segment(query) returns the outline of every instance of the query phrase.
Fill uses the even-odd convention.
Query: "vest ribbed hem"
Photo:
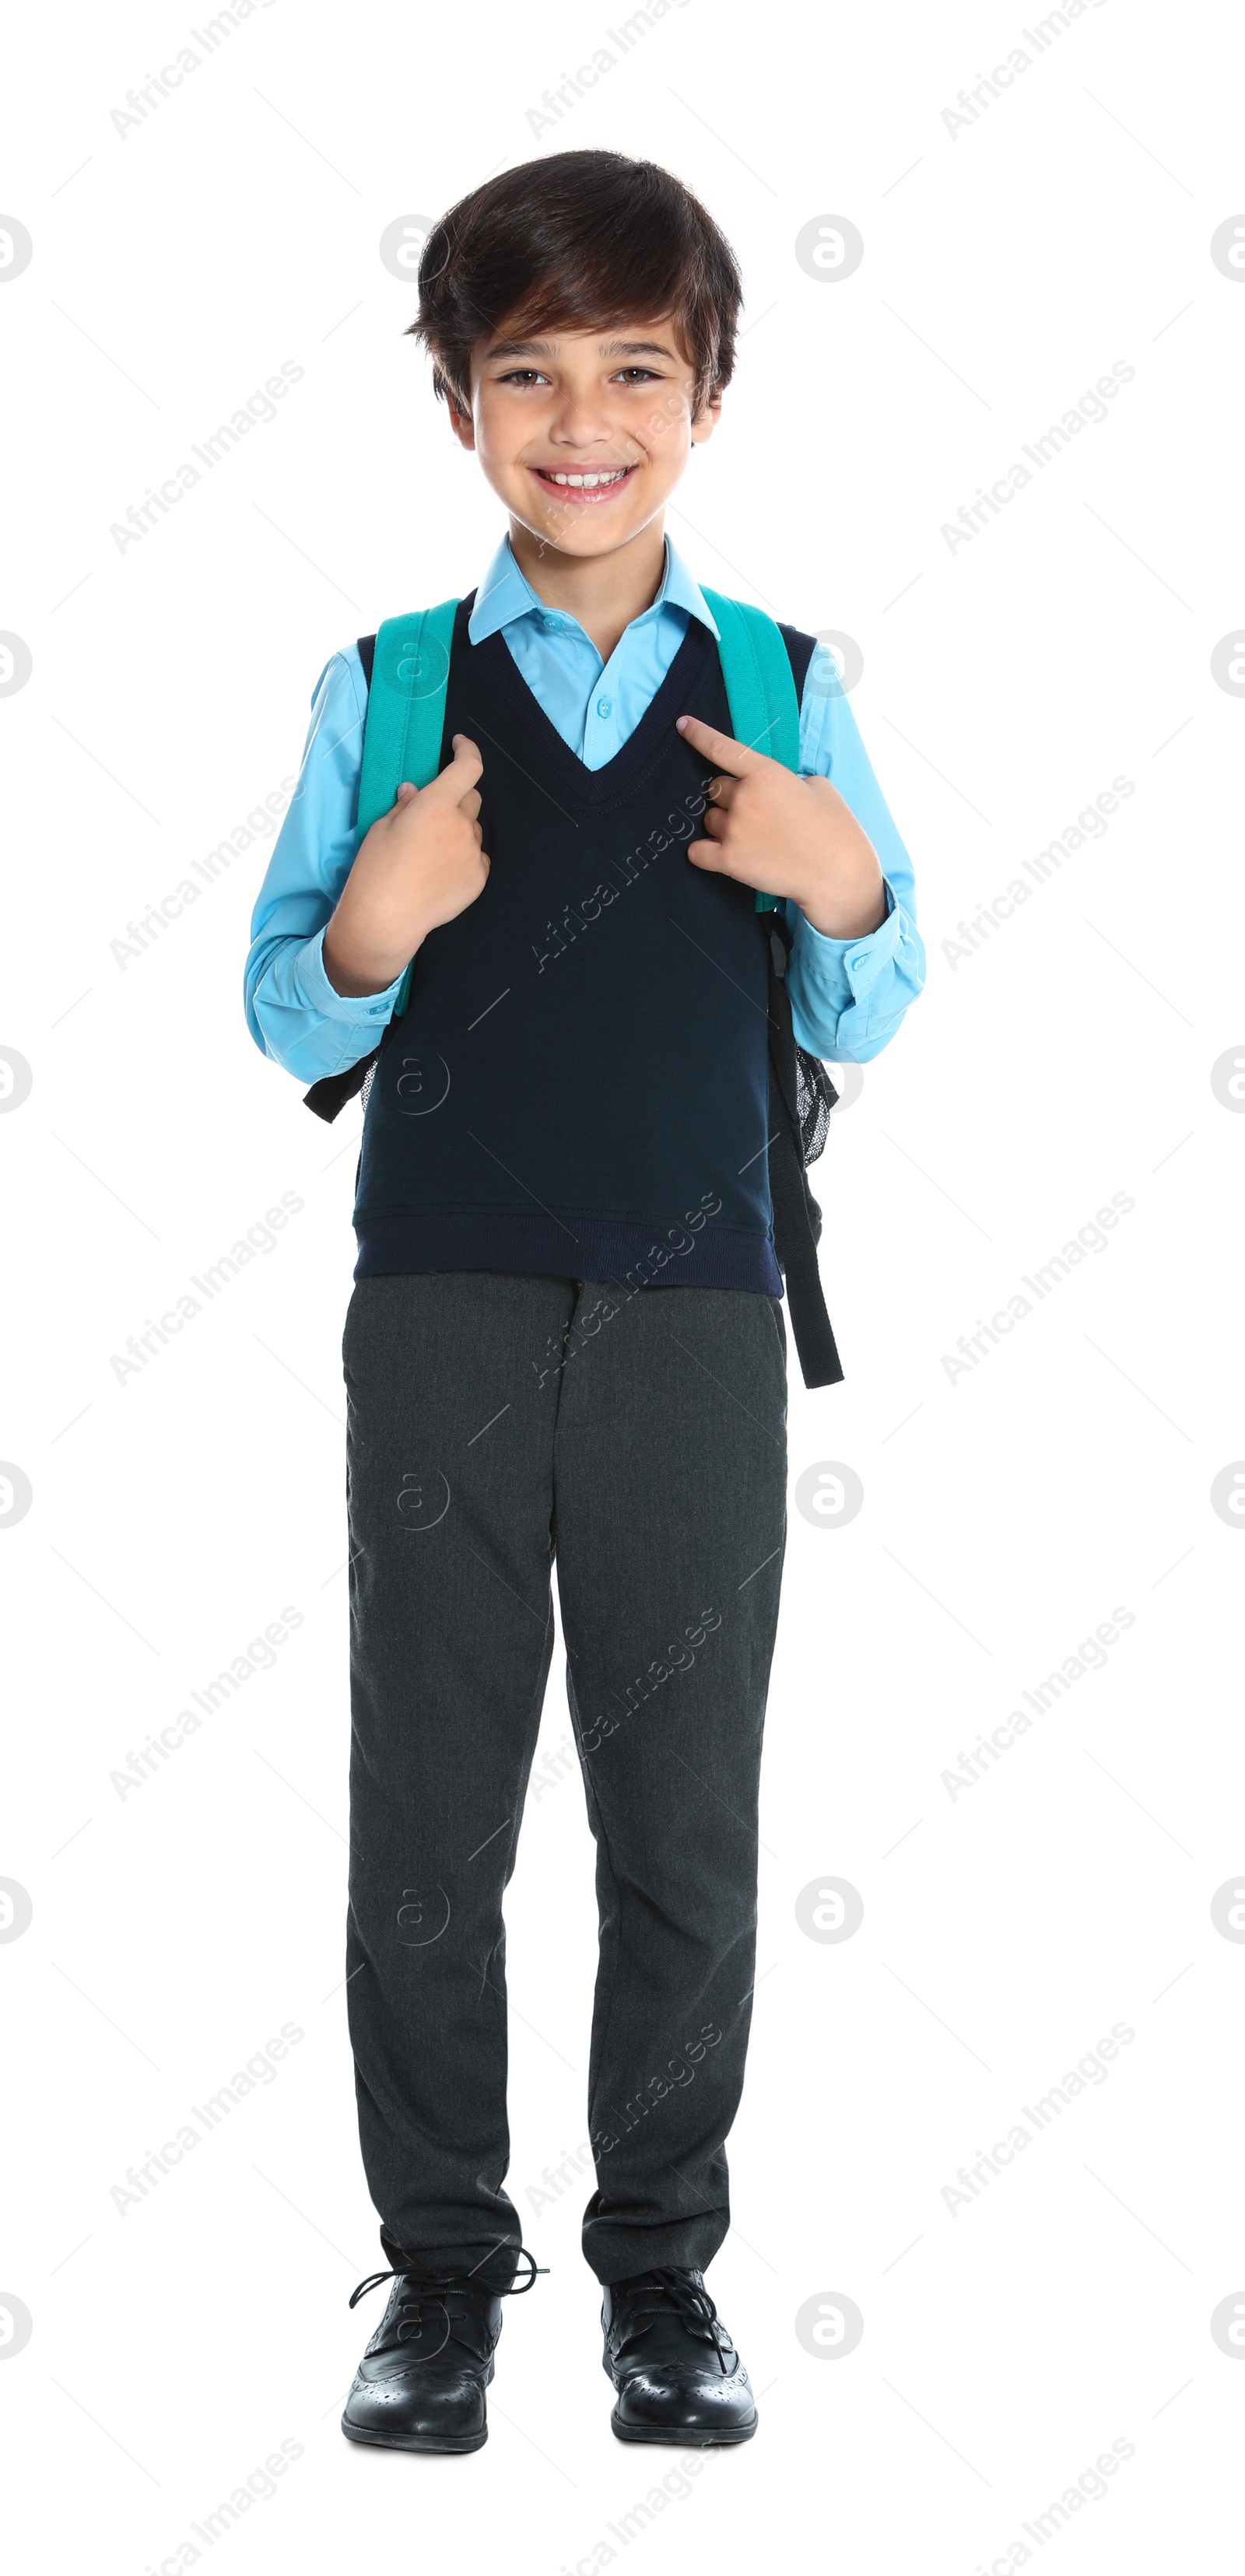
[[[584,1279],[626,1281],[635,1286],[703,1286],[742,1289],[782,1296],[784,1287],[772,1244],[766,1237],[706,1226],[688,1239],[688,1229],[572,1217],[563,1222],[539,1212],[486,1211],[451,1213],[432,1211],[359,1218],[356,1227],[359,1248],[354,1277],[477,1269]]]

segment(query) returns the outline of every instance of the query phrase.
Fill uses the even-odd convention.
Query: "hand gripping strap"
[[[433,781],[439,768],[452,637],[458,601],[452,598],[431,608],[384,621],[378,629],[368,699],[358,811],[359,843],[373,823],[392,808],[399,785],[408,780],[421,790]],[[408,964],[390,1017],[395,1021],[405,1015],[412,971]]]
[[[764,611],[707,589],[702,593],[719,630],[719,654],[735,740],[799,771],[800,710],[789,657],[778,626]],[[777,908],[777,897],[757,892],[754,906],[759,912]]]
[[[392,808],[399,785],[408,780],[421,790],[438,775],[454,619],[459,602],[450,599],[433,608],[383,622],[374,640],[368,688],[357,820],[356,853],[371,825]],[[362,1087],[379,1051],[375,1049],[343,1072],[319,1079],[304,1096],[305,1104],[329,1123]],[[412,969],[407,965],[385,1033],[406,1013]]]

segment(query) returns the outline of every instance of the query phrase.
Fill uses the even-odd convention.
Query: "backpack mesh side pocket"
[[[803,1163],[807,1167],[821,1155],[828,1135],[830,1115],[839,1097],[824,1065],[797,1045],[795,1049],[797,1088],[797,1103]]]

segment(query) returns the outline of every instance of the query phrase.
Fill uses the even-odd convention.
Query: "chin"
[[[639,532],[639,524],[615,523],[606,529],[599,521],[574,519],[567,526],[559,522],[541,525],[530,516],[517,510],[513,513],[538,541],[572,557],[589,558],[615,550]]]

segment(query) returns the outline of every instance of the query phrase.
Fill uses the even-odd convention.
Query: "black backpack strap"
[[[791,666],[798,700],[802,705],[803,692],[809,666],[817,644],[816,637],[806,634],[792,626],[777,620]]]
[[[784,1272],[791,1324],[805,1385],[813,1388],[840,1382],[844,1376],[821,1284],[817,1248],[821,1227],[820,1210],[809,1189],[804,1165],[796,1096],[796,1047],[785,971],[792,935],[778,914],[765,915],[770,945],[769,978],[770,1136],[768,1161],[776,1254]]]
[[[361,1090],[369,1072],[376,1063],[380,1050],[380,1044],[367,1055],[341,1073],[318,1080],[304,1096],[304,1104],[328,1123],[332,1123],[346,1103]],[[370,690],[377,636],[373,634],[356,640],[366,686]]]
[[[762,915],[769,947],[769,986],[770,1124],[769,1169],[776,1255],[784,1272],[791,1324],[805,1385],[812,1388],[840,1382],[844,1376],[821,1285],[817,1250],[822,1216],[807,1182],[798,1105],[797,1053],[786,974],[792,936],[779,910]],[[816,640],[793,627],[780,625],[800,700]]]
[[[336,1075],[319,1078],[304,1096],[304,1104],[327,1123],[332,1123],[348,1101],[362,1089],[369,1072],[376,1064],[383,1040],[379,1045],[355,1064]]]

